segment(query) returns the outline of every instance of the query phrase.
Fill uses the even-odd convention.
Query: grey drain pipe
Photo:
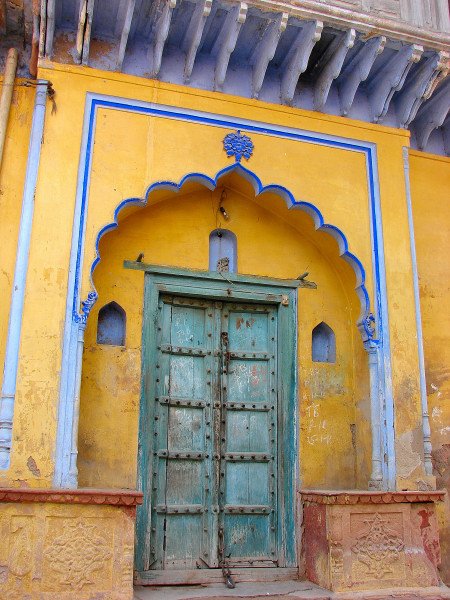
[[[12,429],[16,388],[16,382],[25,290],[34,207],[34,202],[38,173],[45,118],[47,93],[50,83],[45,80],[36,80],[36,91],[23,196],[14,277],[10,308],[9,322],[4,365],[3,381],[0,400],[0,469],[8,469],[10,465],[10,459],[12,436]]]

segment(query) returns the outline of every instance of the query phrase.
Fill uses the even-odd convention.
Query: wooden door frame
[[[288,280],[157,266],[138,262],[125,261],[124,268],[143,271],[145,275],[143,325],[142,330],[142,366],[138,453],[138,489],[144,492],[144,503],[138,510],[136,524],[136,544],[135,571],[139,583],[151,583],[151,572],[143,570],[150,553],[149,541],[151,536],[151,519],[152,453],[153,419],[153,404],[149,401],[155,394],[154,374],[156,362],[156,323],[158,316],[158,302],[161,292],[187,297],[204,298],[210,300],[269,304],[277,306],[278,326],[278,382],[279,399],[278,422],[278,465],[279,470],[278,485],[278,546],[280,554],[280,568],[297,568],[296,518],[297,514],[296,491],[298,483],[298,412],[297,387],[297,287],[308,287],[298,280]]]

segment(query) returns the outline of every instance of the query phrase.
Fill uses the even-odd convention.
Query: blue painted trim
[[[65,337],[66,357],[73,356],[68,338],[73,338],[72,328],[87,318],[89,311],[79,314],[79,298],[81,267],[84,248],[84,237],[96,115],[98,107],[153,116],[266,135],[362,153],[366,160],[371,222],[371,237],[372,241],[378,341],[383,359],[383,372],[380,385],[382,392],[387,428],[384,443],[387,459],[387,481],[389,489],[395,489],[394,411],[392,389],[387,298],[381,213],[378,183],[376,145],[372,143],[316,133],[311,133],[296,129],[231,117],[212,115],[196,111],[89,93],[86,98],[85,121],[80,162],[79,181],[74,222],[74,234],[78,231],[78,239],[72,248],[70,272],[74,274],[73,286],[69,277],[68,300],[71,304],[71,321],[66,320]],[[292,208],[301,208],[312,216],[317,229],[325,230],[337,240],[342,256],[353,268],[357,276],[357,290],[362,306],[368,307],[369,298],[365,284],[365,273],[361,263],[349,250],[344,234],[338,229],[325,223],[320,211],[308,202],[297,202],[285,187],[273,185],[264,186],[255,174],[241,165],[242,173],[258,189],[268,191],[278,191]],[[101,235],[117,226],[117,216],[124,204],[144,205],[151,186],[144,197],[124,200],[116,209],[113,222],[105,226],[97,237],[97,246]],[[190,181],[197,180],[207,186],[215,186],[217,179],[236,166],[232,165],[220,171],[213,179],[201,174],[190,174],[186,176]],[[372,337],[371,317],[367,307],[365,319],[360,320],[363,336]],[[160,188],[177,190],[183,185],[184,177],[178,184],[171,182],[158,182],[152,185]],[[65,381],[70,389],[70,366],[63,363],[61,390]],[[91,275],[99,259],[98,253],[91,267]],[[67,404],[69,398],[60,397],[60,405]],[[59,456],[64,455],[64,450],[59,450]],[[56,465],[63,470],[62,465]]]

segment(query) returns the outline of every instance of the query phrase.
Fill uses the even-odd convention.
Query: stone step
[[[297,599],[310,600],[444,600],[450,600],[450,589],[446,587],[421,588],[405,588],[375,589],[368,591],[333,593],[307,581],[287,581],[283,582],[248,583],[242,582],[237,584],[235,589],[228,589],[222,584],[185,586],[145,587],[135,587],[133,600],[228,600],[232,599],[237,600],[293,600]]]

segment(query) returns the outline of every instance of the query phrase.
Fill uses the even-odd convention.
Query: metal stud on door
[[[278,565],[277,530],[277,370],[276,359],[277,329],[276,312],[267,306],[231,304],[163,295],[159,301],[156,370],[156,391],[154,416],[150,551],[149,570],[182,570],[221,568],[228,586],[233,586],[230,567],[273,567]]]
[[[227,305],[222,314],[222,330],[221,335],[223,358],[221,393],[222,426],[221,435],[221,461],[219,495],[220,512],[219,527],[223,527],[224,537],[223,552],[228,566],[250,567],[263,566],[277,566],[276,510],[277,506],[277,434],[276,325],[275,313],[265,307],[234,305]]]

